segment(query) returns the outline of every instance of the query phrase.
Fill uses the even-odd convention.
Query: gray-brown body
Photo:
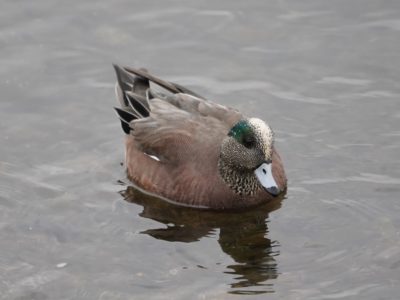
[[[129,105],[124,96],[127,86],[123,86],[124,81],[133,80],[132,94],[142,96],[137,98],[149,112],[148,116],[134,118],[124,123],[129,125],[125,139],[126,147],[126,166],[129,179],[142,189],[150,193],[180,204],[202,208],[223,209],[234,209],[248,207],[264,203],[273,197],[260,186],[253,195],[239,194],[232,190],[221,177],[218,164],[220,156],[222,141],[235,123],[242,119],[243,115],[236,110],[207,101],[184,87],[153,77],[145,71],[125,68],[125,70],[116,67],[118,78],[116,92],[122,107],[129,112]],[[286,189],[286,178],[281,159],[274,146],[272,152],[272,173],[278,186],[282,191]],[[149,79],[166,89],[173,94],[166,96],[157,94],[149,97],[152,92],[144,93],[148,88]],[[129,72],[140,76],[130,78]],[[146,94],[148,99],[144,100]]]

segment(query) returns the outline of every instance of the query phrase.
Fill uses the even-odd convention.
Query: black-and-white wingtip
[[[115,110],[121,122],[121,124],[123,131],[127,134],[129,134],[132,129],[130,125],[130,122],[133,120],[139,118],[132,113],[123,109],[116,107],[114,107]]]
[[[150,115],[150,111],[149,104],[146,98],[141,96],[141,95],[131,92],[126,92],[126,97],[128,101],[130,107],[133,111],[138,113],[141,117],[147,117]]]
[[[121,121],[121,125],[124,132],[128,134],[132,129],[129,123],[133,120],[141,118],[148,117],[150,113],[150,105],[146,97],[146,91],[149,87],[149,80],[139,75],[133,74],[121,67],[115,64],[113,64],[116,73],[117,81],[115,89],[117,98],[119,100],[121,107],[115,109]],[[141,70],[141,72],[148,72],[145,70]]]

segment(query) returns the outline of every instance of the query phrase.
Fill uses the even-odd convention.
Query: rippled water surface
[[[238,299],[244,297],[256,299],[398,299],[400,291],[400,3],[396,1],[353,0],[319,1],[49,1],[1,1],[0,21],[0,299]],[[139,193],[129,186],[121,163],[124,155],[123,134],[112,107],[115,103],[112,62],[147,68],[156,74],[185,85],[213,100],[267,120],[275,130],[277,146],[284,160],[289,180],[289,188],[285,198],[256,209],[234,213],[208,212],[174,207]]]

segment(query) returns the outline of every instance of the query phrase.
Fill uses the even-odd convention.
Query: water
[[[399,215],[400,175],[399,155],[400,141],[400,6],[398,1],[249,1],[245,2],[219,1],[86,1],[42,1],[2,1],[0,16],[0,281],[1,299],[230,299],[245,297],[256,299],[396,299],[400,291],[400,219]],[[115,80],[111,62],[146,68],[158,75],[185,85],[217,102],[235,107],[268,121],[276,131],[277,145],[284,160],[289,181],[286,197],[259,209],[232,214],[198,211],[174,207],[140,194],[129,187],[121,162],[124,155],[122,130],[112,108],[115,104],[113,88]]]

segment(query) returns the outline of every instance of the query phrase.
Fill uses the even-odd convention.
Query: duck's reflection
[[[271,285],[267,281],[278,277],[277,263],[273,256],[278,255],[277,242],[272,242],[267,236],[268,231],[267,224],[268,213],[279,208],[281,204],[282,198],[278,198],[264,206],[258,207],[254,209],[237,212],[223,212],[199,210],[177,206],[144,194],[130,186],[121,193],[126,201],[135,203],[144,207],[140,216],[161,222],[167,226],[159,229],[149,229],[142,232],[155,238],[173,242],[195,242],[219,229],[219,237],[218,241],[222,250],[231,257],[236,263],[228,266],[225,273],[233,274],[235,280],[231,285],[231,293],[263,293],[273,291]]]

